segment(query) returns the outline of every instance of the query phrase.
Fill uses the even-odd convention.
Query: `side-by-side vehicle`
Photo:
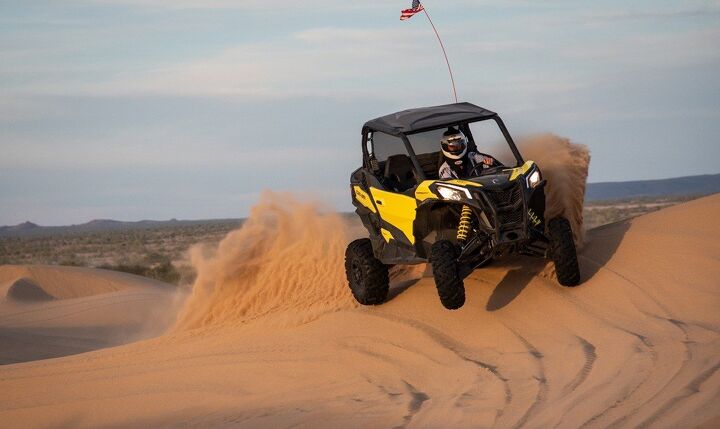
[[[351,290],[358,303],[375,306],[385,301],[389,290],[389,266],[430,262],[441,303],[448,309],[459,309],[465,302],[464,276],[495,258],[512,253],[549,258],[554,262],[559,283],[565,286],[575,286],[581,281],[570,222],[562,217],[545,220],[545,182],[539,166],[532,161],[523,159],[504,124],[496,113],[469,103],[457,103],[446,105],[406,110],[367,121],[362,128],[362,145],[363,165],[351,174],[351,195],[356,210],[370,237],[353,241],[346,249],[345,269]],[[439,179],[438,172],[442,157],[440,139],[449,126],[458,129],[467,137],[468,150],[488,153],[498,160],[496,165],[484,169],[480,164],[464,179]]]

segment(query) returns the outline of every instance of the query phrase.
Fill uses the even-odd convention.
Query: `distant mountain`
[[[5,233],[21,233],[35,230],[43,227],[31,222],[27,221],[18,225],[10,226],[0,226],[0,235],[3,235]]]
[[[720,192],[720,174],[683,177],[657,180],[589,183],[586,188],[586,201],[618,200],[645,197],[663,197],[689,195],[706,195]],[[146,220],[129,222],[106,219],[97,219],[86,223],[77,225],[45,227],[28,221],[14,226],[0,226],[0,237],[49,235],[56,234],[91,232],[99,232],[161,228],[231,223],[238,224],[242,223],[242,219],[184,220],[171,219],[166,221]]]
[[[242,219],[223,219],[201,220],[181,220],[173,219],[165,221],[148,220],[134,221],[130,222],[107,219],[96,219],[83,224],[66,226],[40,226],[31,222],[26,222],[12,226],[0,226],[0,237],[38,236],[45,235],[116,231],[137,230],[160,228],[182,227],[215,224],[231,224],[238,225],[242,223]]]
[[[109,219],[95,219],[83,224],[70,226],[78,231],[105,231],[120,230],[145,229],[162,227],[181,226],[188,226],[202,224],[223,222],[228,221],[237,223],[238,219],[203,220],[181,221],[174,219],[163,221],[150,220],[132,221],[120,221]]]
[[[720,192],[720,174],[704,175],[655,180],[616,182],[589,183],[586,188],[586,201],[611,200],[645,197],[661,197],[691,195],[706,195]]]

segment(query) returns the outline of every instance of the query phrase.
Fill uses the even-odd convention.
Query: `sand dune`
[[[122,344],[162,333],[173,320],[167,313],[167,308],[172,308],[176,298],[175,287],[139,276],[103,270],[73,267],[39,266],[1,266],[0,271],[0,364],[6,364],[65,356]]]
[[[112,271],[80,267],[36,266],[1,265],[0,270],[0,300],[7,296],[7,293],[13,282],[23,279],[40,286],[45,293],[56,299],[69,299],[125,290],[144,290],[148,288],[162,289],[172,287],[164,283],[138,276]]]
[[[63,358],[0,366],[0,421],[9,427],[424,427],[716,427],[720,421],[720,259],[720,194],[588,232],[581,258],[584,283],[576,288],[562,288],[552,280],[552,267],[531,259],[511,259],[474,272],[467,281],[467,304],[454,313],[441,308],[431,278],[419,278],[422,268],[398,271],[391,301],[379,307],[355,307],[338,288],[333,264],[338,251],[334,245],[325,248],[326,260],[318,256],[323,244],[307,242],[303,235],[276,235],[271,226],[294,225],[302,216],[280,214],[235,236],[262,238],[265,243],[235,250],[254,262],[234,269],[221,253],[202,256],[205,263],[229,266],[222,276],[207,272],[201,291],[189,303],[173,332],[155,339]],[[284,267],[278,261],[305,254],[313,282]],[[276,285],[261,285],[273,272],[284,280]],[[331,214],[309,228],[337,224]],[[312,306],[288,304],[293,296]],[[296,283],[311,290],[294,291]],[[273,269],[262,268],[269,258]]]

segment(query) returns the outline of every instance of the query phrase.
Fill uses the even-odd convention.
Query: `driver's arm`
[[[489,155],[484,154],[476,152],[472,154],[474,163],[475,165],[480,164],[484,165],[483,169],[486,168],[502,165],[496,159]]]

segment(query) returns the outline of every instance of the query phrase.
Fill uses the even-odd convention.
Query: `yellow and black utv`
[[[512,252],[549,258],[554,261],[559,284],[575,287],[581,281],[570,222],[561,216],[545,221],[545,184],[538,166],[532,161],[524,161],[503,122],[496,113],[469,103],[458,103],[446,105],[406,110],[367,121],[362,128],[363,166],[351,174],[351,191],[353,203],[370,237],[353,241],[346,249],[345,268],[351,290],[358,303],[377,306],[386,300],[389,289],[388,266],[430,262],[441,303],[448,309],[459,309],[465,303],[464,276],[495,258]],[[439,180],[439,169],[444,159],[440,144],[444,132],[452,127],[464,133],[469,150],[492,153],[493,166],[478,164],[462,178]]]

